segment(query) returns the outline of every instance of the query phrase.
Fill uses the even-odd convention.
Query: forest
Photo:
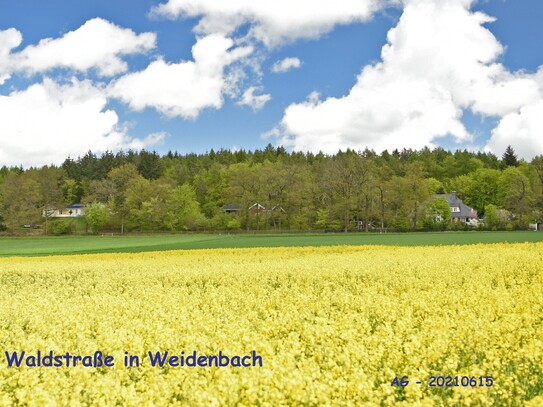
[[[543,217],[543,156],[537,156],[529,162],[518,158],[510,145],[500,158],[492,153],[459,150],[452,152],[442,148],[385,152],[347,150],[331,155],[287,151],[282,147],[270,146],[254,151],[212,150],[203,154],[169,152],[163,156],[147,150],[97,154],[90,151],[77,159],[69,157],[59,166],[52,165],[39,168],[1,167],[0,172],[0,230],[2,234],[67,234],[76,232],[75,217],[64,219],[55,218],[55,211],[71,204],[85,204],[84,233],[116,232],[235,231],[377,231],[455,230],[472,228],[464,223],[451,221],[450,209],[444,200],[434,195],[455,192],[463,202],[476,210],[480,221],[476,229],[495,230],[527,229],[529,224],[541,222]]]

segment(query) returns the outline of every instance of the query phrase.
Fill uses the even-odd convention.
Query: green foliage
[[[155,152],[106,152],[100,156],[90,152],[76,159],[67,158],[60,168],[49,166],[25,170],[21,168],[3,168],[0,173],[0,197],[4,222],[11,233],[17,233],[26,224],[44,226],[40,229],[45,232],[50,221],[43,217],[66,204],[98,202],[110,206],[109,226],[124,230],[142,231],[227,230],[232,217],[223,212],[224,205],[241,205],[241,211],[234,215],[241,228],[247,230],[286,230],[330,229],[348,231],[357,230],[357,221],[364,230],[390,230],[443,229],[446,225],[436,223],[426,212],[426,205],[435,194],[456,190],[464,202],[483,216],[488,205],[492,205],[508,219],[492,227],[502,229],[511,221],[515,229],[541,218],[543,211],[543,156],[536,157],[529,163],[511,160],[516,156],[511,147],[501,159],[488,153],[425,148],[419,151],[408,149],[378,154],[369,150],[358,152],[349,150],[332,155],[292,152],[269,145],[263,150],[249,151],[213,150],[205,154],[180,154],[172,151],[162,158]],[[257,202],[265,208],[257,215],[248,208]],[[464,225],[449,225],[456,229]]]
[[[428,202],[426,206],[426,216],[424,220],[424,225],[428,228],[434,230],[445,230],[450,222],[452,213],[451,209],[446,199],[442,197],[438,197],[440,198],[435,198]]]
[[[0,232],[5,231],[7,230],[7,226],[5,225],[3,216],[0,213]]]
[[[445,193],[443,183],[438,180],[434,178],[429,178],[428,181],[428,189],[431,194],[441,194]]]
[[[509,167],[504,170],[499,179],[498,196],[498,201],[505,209],[518,214],[519,218],[518,222],[521,228],[525,227],[525,216],[529,211],[530,206],[532,199],[532,188],[529,180],[527,176],[523,174],[520,168],[513,167]]]
[[[164,164],[156,152],[149,152],[142,150],[139,155],[139,162],[137,166],[139,173],[145,178],[149,180],[154,180],[158,178],[163,175],[165,169]]]
[[[69,234],[71,233],[71,224],[63,219],[58,219],[53,221],[50,224],[50,230],[53,235],[57,236]]]
[[[196,230],[201,228],[206,225],[206,221],[200,210],[199,204],[196,199],[196,195],[193,187],[188,184],[183,184],[183,185],[176,187],[173,192],[174,212],[176,220],[175,225],[178,230]]]
[[[85,217],[88,224],[93,234],[97,234],[100,228],[104,226],[107,222],[109,217],[108,212],[109,211],[107,206],[103,204],[96,202],[85,208]]]
[[[224,190],[226,185],[225,180],[225,167],[217,163],[213,163],[208,169],[204,169],[195,175],[193,184],[197,200],[199,203],[202,211],[205,216],[210,219],[223,212],[221,208],[225,204],[224,199]],[[185,180],[179,184],[189,183]]]
[[[424,176],[424,170],[420,162],[413,162],[405,165],[405,172],[404,176],[394,176],[389,183],[388,189],[390,190],[389,196],[391,201],[389,206],[393,213],[391,224],[400,231],[410,230],[414,230],[419,226],[419,222],[423,221],[424,217],[424,203],[431,196],[429,188],[428,181]]]
[[[496,230],[500,227],[500,222],[498,216],[497,209],[496,205],[492,204],[488,204],[485,208],[485,226],[490,230]]]
[[[121,225],[121,234],[124,233],[124,226],[126,217],[128,216],[132,208],[127,200],[129,191],[129,185],[132,183],[137,182],[138,178],[141,178],[134,164],[129,163],[113,169],[108,173],[108,177],[112,184],[111,194],[108,198],[108,202],[110,205],[114,214],[119,218]]]
[[[83,191],[81,186],[78,182],[70,178],[64,180],[62,187],[64,202],[68,204],[72,204],[81,202]]]
[[[25,224],[32,225],[37,224],[42,222],[42,201],[40,183],[35,179],[36,172],[17,173],[13,172],[6,175],[3,185],[2,191],[5,223],[9,230],[13,231]]]
[[[492,203],[496,204],[498,201],[498,191],[501,172],[494,169],[482,168],[466,175],[461,176],[454,179],[451,184],[451,190],[456,190],[463,199],[466,204],[476,209],[481,217],[485,214],[485,205]]]
[[[328,227],[329,221],[330,211],[326,208],[322,208],[318,210],[317,214],[317,218],[315,224],[318,229],[325,229]]]
[[[503,209],[499,209],[496,205],[490,204],[485,207],[485,226],[487,230],[506,230],[507,225],[511,225],[509,230],[512,230],[511,216],[510,212]]]
[[[518,158],[514,151],[514,149],[509,145],[508,145],[502,157],[502,161],[504,166],[509,167],[517,167],[519,164]]]
[[[230,231],[236,231],[240,230],[241,226],[241,223],[238,218],[232,218],[227,222],[226,229]]]
[[[228,222],[232,219],[233,215],[227,214],[221,211],[214,216],[213,217],[209,222],[210,226],[213,230],[222,231],[227,229]]]

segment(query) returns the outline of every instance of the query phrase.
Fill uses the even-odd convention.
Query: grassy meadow
[[[0,237],[0,257],[13,256],[35,256],[63,254],[82,254],[124,252],[135,252],[221,248],[290,247],[352,245],[388,245],[411,246],[446,245],[457,245],[490,243],[543,242],[543,233],[528,231],[517,232],[447,232],[425,233],[356,233],[300,234],[190,234],[87,236],[33,237]]]

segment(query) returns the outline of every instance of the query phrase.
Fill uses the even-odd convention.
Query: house
[[[478,218],[476,210],[463,203],[463,202],[457,195],[455,190],[450,194],[438,194],[434,195],[434,198],[445,198],[448,203],[452,213],[451,218],[453,222],[461,222],[476,226]]]
[[[56,209],[50,209],[43,212],[43,217],[80,217],[85,216],[85,204],[77,203],[73,204],[67,205],[62,208]]]
[[[229,204],[222,207],[223,211],[228,214],[235,214],[240,213],[242,209],[242,205],[238,204]],[[248,209],[251,214],[258,215],[262,215],[265,211],[265,207],[260,204],[257,202],[248,207]]]
[[[257,215],[262,215],[265,211],[265,207],[260,204],[257,202],[256,202],[248,208],[251,213]]]
[[[230,214],[234,213],[235,214],[240,212],[242,208],[242,205],[238,204],[227,204],[229,205],[225,205],[221,208],[223,209],[225,213]]]

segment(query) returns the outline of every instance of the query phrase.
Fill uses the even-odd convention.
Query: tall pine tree
[[[514,150],[511,145],[508,145],[502,157],[502,163],[504,167],[517,167],[519,164],[518,158],[514,151]]]

